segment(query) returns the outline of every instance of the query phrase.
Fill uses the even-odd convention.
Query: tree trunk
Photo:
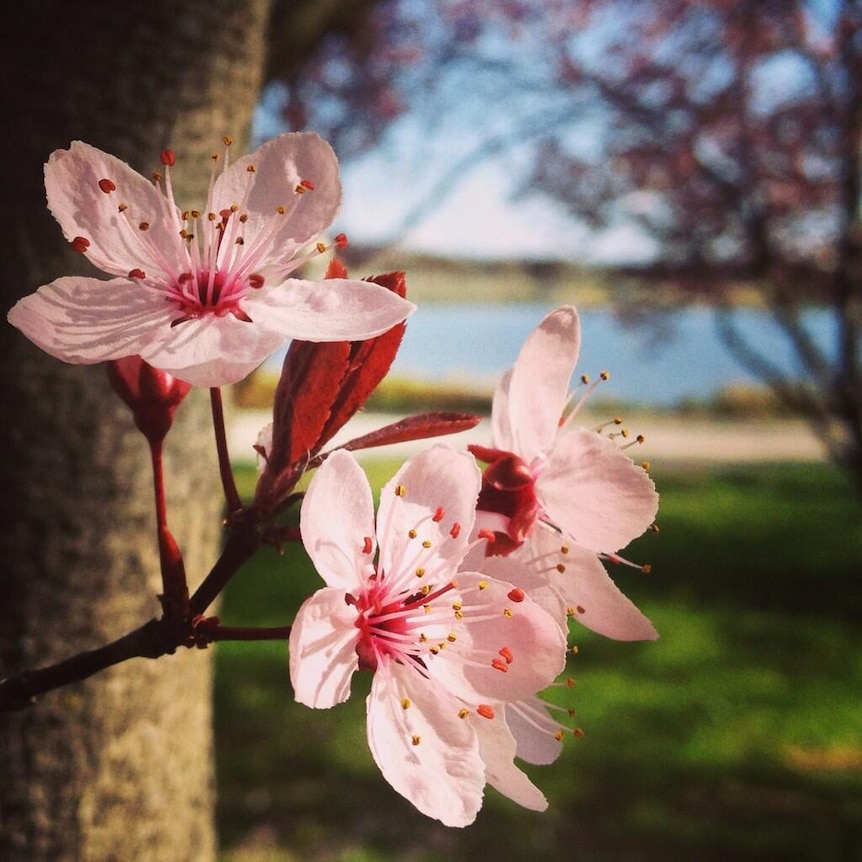
[[[174,175],[178,200],[202,206],[212,152],[220,150],[222,135],[230,133],[244,151],[252,112],[260,91],[270,0],[153,0],[147,3],[117,3],[112,0],[30,0],[5,17],[0,43],[0,104],[5,127],[0,146],[5,227],[0,233],[0,283],[4,312],[22,295],[55,277],[88,267],[82,256],[71,253],[45,205],[41,166],[51,152],[78,137],[117,155],[145,173],[157,166],[160,149],[173,145],[179,158]],[[148,450],[124,406],[108,388],[104,367],[67,366],[41,353],[4,321],[0,338],[0,515],[0,678],[21,669],[46,664],[109,641],[158,614],[159,577]],[[0,715],[0,858],[5,862],[100,862],[213,860],[215,852],[209,651],[183,651],[156,661],[134,659],[87,681],[47,695],[23,713]],[[216,557],[220,514],[216,472],[206,393],[195,392],[180,408],[167,444],[168,521],[184,552],[192,589]]]

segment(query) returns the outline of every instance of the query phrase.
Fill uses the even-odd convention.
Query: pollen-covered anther
[[[476,710],[477,714],[484,718],[489,719],[493,719],[495,716],[495,711],[490,705],[486,704],[479,704]]]
[[[402,484],[400,484],[395,487],[394,492],[396,496],[403,497],[406,493],[406,487]]]
[[[503,616],[507,618],[512,618],[514,615],[514,611],[510,608],[504,608],[503,612]]]
[[[433,546],[431,541],[426,539],[427,540],[423,540],[421,544],[424,549],[429,549]]]
[[[101,191],[106,194],[109,194],[116,190],[116,184],[111,180],[107,178],[103,178],[98,181],[98,185]]]
[[[138,225],[139,231],[140,229],[143,233],[144,232],[148,231],[150,227],[149,223],[145,221],[141,221]]]
[[[581,727],[576,727],[573,731],[573,735],[577,738],[582,738],[586,735],[584,731]]]
[[[233,141],[232,137],[229,135],[224,135],[222,141],[223,139],[223,143],[226,147],[230,147],[232,145]]]
[[[318,253],[323,254],[327,249],[325,243],[321,242],[317,242],[315,246],[316,249]]]
[[[507,595],[510,600],[517,603],[523,602],[525,598],[525,594],[523,590],[519,588],[513,588]]]
[[[81,253],[86,252],[90,245],[90,240],[85,237],[77,236],[73,238],[70,244],[74,251]]]
[[[462,707],[458,712],[458,717],[461,719],[466,719],[469,715],[469,710],[465,708]]]
[[[561,574],[565,573],[566,569],[565,565],[562,563],[558,563],[555,567],[556,571]]]
[[[418,567],[415,571],[415,576],[421,578],[422,576],[423,578],[426,573],[426,569],[423,567]]]
[[[608,371],[604,370],[602,371],[601,371],[599,376],[602,381],[606,381],[610,379],[610,374]]]
[[[643,460],[640,465],[645,471],[649,471],[651,465],[649,461]]]
[[[254,164],[250,164],[246,167],[246,171],[249,173],[256,173],[256,167]]]
[[[401,701],[401,705],[402,709],[406,710],[411,706],[411,702],[408,697],[403,697]]]
[[[411,738],[411,742],[413,746],[418,746],[421,742],[421,737],[418,735],[413,735]]]
[[[408,532],[408,538],[413,539],[417,538],[417,533],[416,529],[411,528]]]
[[[450,633],[447,637],[447,642],[452,643],[456,642],[457,638],[456,634],[452,633]]]
[[[564,732],[561,730],[557,730],[554,734],[554,738],[558,741],[562,741],[564,737]]]

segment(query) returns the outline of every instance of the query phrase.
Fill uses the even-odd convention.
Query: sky
[[[413,226],[402,232],[404,217],[422,197],[411,178],[412,166],[408,157],[394,163],[391,155],[374,153],[344,169],[344,204],[337,225],[356,244],[385,244],[397,240],[399,247],[410,251],[482,259],[563,259],[589,264],[637,262],[650,258],[654,244],[632,226],[623,225],[599,234],[593,234],[566,215],[558,204],[538,197],[516,197],[511,174],[504,159],[489,160],[463,176],[459,181],[421,208],[422,218]]]

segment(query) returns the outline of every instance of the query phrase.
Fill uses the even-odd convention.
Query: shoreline
[[[652,414],[641,417],[634,413],[622,425],[630,430],[630,439],[641,433],[646,440],[628,450],[633,459],[649,461],[654,467],[678,462],[712,464],[723,463],[761,463],[783,461],[822,462],[826,460],[823,446],[804,420],[795,418],[707,419]],[[253,447],[259,432],[270,420],[270,411],[233,409],[228,418],[228,444],[233,460],[239,463],[253,463],[257,457]],[[439,441],[461,449],[472,443],[489,443],[490,423],[485,419],[474,429],[434,440],[419,440],[357,452],[359,459],[388,458],[406,458]],[[334,446],[403,418],[403,414],[360,412],[333,439]],[[583,425],[589,427],[600,424],[602,417],[584,414]]]

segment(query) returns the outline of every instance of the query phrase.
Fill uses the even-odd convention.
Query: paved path
[[[823,448],[806,423],[800,420],[758,419],[713,421],[649,415],[642,418],[633,417],[626,425],[633,436],[643,434],[646,442],[629,450],[636,460],[647,460],[657,465],[664,461],[718,462],[789,461],[811,461],[824,459]],[[260,430],[270,419],[266,411],[238,411],[229,422],[229,446],[233,458],[251,460],[256,457],[252,447]],[[336,442],[342,442],[380,427],[400,417],[361,413],[337,436]],[[360,452],[365,457],[406,457],[428,446],[425,440]],[[439,439],[461,448],[471,442],[487,443],[490,434],[486,420],[471,431]],[[585,417],[584,424],[589,426],[593,421],[593,417]]]

